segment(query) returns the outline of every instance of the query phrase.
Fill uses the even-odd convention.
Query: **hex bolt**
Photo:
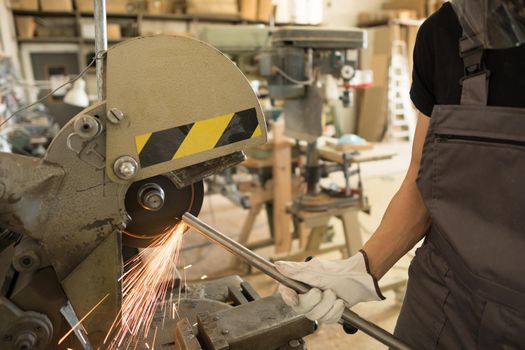
[[[20,264],[25,267],[31,267],[32,265],[32,261],[30,257],[26,256],[24,256],[24,257],[20,259]]]
[[[24,332],[18,336],[15,342],[15,349],[22,350],[30,350],[34,348],[38,341],[38,339],[36,335],[31,332]]]
[[[133,158],[129,156],[120,156],[114,163],[113,168],[115,175],[121,179],[126,180],[133,179],[131,178],[135,177],[138,171],[138,165],[137,161]]]
[[[85,139],[90,139],[94,137],[99,135],[102,129],[102,126],[97,118],[87,114],[83,114],[76,118],[74,122],[73,127],[77,135]]]
[[[21,272],[27,272],[32,271],[36,269],[40,266],[41,261],[39,255],[35,251],[31,250],[26,250],[19,253],[17,252],[13,258],[13,266],[16,271]]]
[[[118,124],[123,120],[124,116],[124,114],[120,109],[116,108],[112,108],[108,111],[107,112],[107,118],[110,123],[114,124]]]
[[[142,186],[139,190],[137,194],[139,203],[144,209],[152,211],[156,211],[160,210],[163,206],[165,201],[165,195],[164,191],[158,184],[154,183],[150,183]]]

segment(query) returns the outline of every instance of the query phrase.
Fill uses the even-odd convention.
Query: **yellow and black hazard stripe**
[[[255,108],[250,108],[242,111],[214,117],[188,124],[151,133],[139,135],[135,137],[135,142],[141,166],[143,168],[172,160],[178,159],[256,137],[261,135],[261,130],[258,124],[257,113]]]

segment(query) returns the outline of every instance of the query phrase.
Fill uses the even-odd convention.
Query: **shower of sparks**
[[[164,308],[171,303],[166,303],[169,292],[174,288],[174,283],[177,272],[177,263],[182,245],[183,236],[187,226],[181,223],[159,238],[149,247],[143,250],[126,264],[127,270],[121,278],[123,298],[120,312],[110,329],[104,343],[108,341],[110,334],[115,334],[109,344],[107,349],[116,349],[127,348],[147,339],[153,319],[159,304]],[[172,313],[176,313],[174,303]],[[156,338],[156,329],[153,337]],[[154,347],[154,339],[151,346]]]

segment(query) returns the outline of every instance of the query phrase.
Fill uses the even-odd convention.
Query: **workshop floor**
[[[372,215],[359,214],[363,238],[365,242],[378,225],[390,200],[399,187],[406,171],[410,156],[410,147],[408,143],[376,145],[376,151],[385,149],[385,153],[396,152],[397,156],[390,160],[380,161],[362,165],[363,185],[372,208]],[[233,273],[240,274],[238,267],[231,255],[220,248],[211,245],[198,234],[186,234],[184,250],[180,264],[184,266],[191,264],[191,268],[185,270],[188,280],[208,279]],[[234,238],[238,237],[241,227],[246,216],[246,212],[219,195],[205,197],[203,209],[199,217],[218,229]],[[351,336],[346,335],[339,325],[323,326],[314,334],[305,339],[310,350],[327,349],[335,350],[352,348],[364,350],[387,348],[360,332]],[[355,312],[392,332],[400,309],[401,292],[385,291],[386,301],[363,303],[354,307]],[[242,277],[252,284],[259,293],[264,296],[272,294],[276,291],[276,283],[260,273]],[[413,254],[409,253],[384,277],[380,284],[384,285],[400,279],[406,279],[408,265]],[[255,224],[251,238],[255,240],[269,237],[265,215],[260,214]],[[343,237],[340,224],[335,220],[334,224],[335,232],[334,243],[343,243]],[[270,247],[258,251],[262,256],[270,257],[274,249]],[[342,174],[334,174],[332,181],[342,184]],[[335,259],[339,258],[339,253],[322,257]]]

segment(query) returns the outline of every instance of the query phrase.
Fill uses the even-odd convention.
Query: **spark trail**
[[[121,277],[123,298],[121,310],[107,334],[104,344],[109,340],[108,349],[112,350],[136,347],[139,342],[145,341],[148,336],[155,314],[159,305],[164,308],[172,303],[166,303],[169,294],[174,287],[174,283],[177,272],[177,265],[183,241],[183,236],[187,226],[181,222],[152,243],[150,247],[143,250],[126,264],[127,272]]]

